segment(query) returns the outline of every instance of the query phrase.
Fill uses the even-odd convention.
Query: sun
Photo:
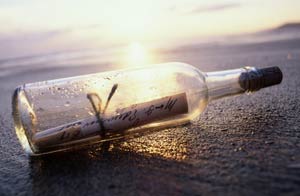
[[[147,57],[147,53],[145,48],[139,43],[138,42],[134,42],[129,45],[129,61],[133,64],[137,64],[145,62]]]
[[[133,42],[129,44],[128,49],[128,64],[131,65],[136,66],[140,66],[151,63],[150,62],[150,56],[149,52],[141,43],[137,42]]]

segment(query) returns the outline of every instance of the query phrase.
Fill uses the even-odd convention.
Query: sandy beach
[[[114,63],[97,60],[97,52],[88,58],[96,60],[88,62],[81,55],[59,54],[13,59],[0,60],[0,150],[0,195],[112,195],[162,194],[167,195],[205,195],[210,194],[233,195],[300,195],[300,129],[300,93],[299,89],[300,83],[300,40],[288,40],[263,43],[234,45],[198,45],[188,46],[161,51],[161,62],[179,61],[189,63],[205,71],[213,71],[250,66],[262,67],[273,66],[279,66],[283,72],[283,81],[281,85],[265,89],[253,94],[231,97],[210,103],[204,113],[191,124],[181,127],[166,129],[150,135],[126,141],[116,141],[104,146],[100,144],[88,149],[67,153],[60,153],[42,157],[26,157],[15,135],[11,113],[11,97],[15,87],[24,83],[85,74],[114,69]]]

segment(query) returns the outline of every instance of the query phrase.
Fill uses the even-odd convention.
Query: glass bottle
[[[13,114],[16,133],[25,151],[32,155],[36,155],[76,148],[95,143],[126,137],[138,136],[164,128],[186,123],[197,117],[205,108],[209,101],[227,96],[256,91],[262,88],[280,83],[282,79],[282,73],[278,67],[272,67],[260,69],[251,67],[222,71],[205,73],[188,64],[174,62],[149,66],[140,68],[120,70],[66,78],[26,84],[16,88],[13,97]]]

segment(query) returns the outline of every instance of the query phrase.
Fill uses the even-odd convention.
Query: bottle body
[[[26,152],[32,155],[36,155],[71,149],[91,144],[120,138],[128,136],[132,137],[142,135],[160,129],[186,123],[200,115],[210,100],[217,99],[250,91],[255,91],[265,87],[280,83],[282,79],[282,73],[278,67],[259,69],[248,67],[231,70],[205,73],[188,64],[180,63],[166,63],[140,68],[130,69],[106,72],[67,78],[27,84],[17,88],[13,96],[13,114],[17,136]]]
[[[154,128],[161,128],[185,123],[199,115],[204,109],[207,104],[208,98],[207,87],[204,74],[195,68],[184,63],[168,63],[142,68],[107,72],[35,83],[23,85],[16,90],[13,100],[13,107],[16,132],[25,150],[32,154],[38,154],[67,149],[82,145],[114,139],[130,135],[142,134]]]

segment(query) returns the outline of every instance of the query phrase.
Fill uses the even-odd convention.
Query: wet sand
[[[7,195],[135,195],[139,194],[148,195],[294,195],[300,195],[300,87],[300,40],[247,45],[227,46],[190,46],[162,52],[162,62],[177,61],[189,63],[198,67],[204,71],[212,71],[249,66],[265,67],[278,65],[283,71],[283,81],[281,85],[261,90],[255,94],[230,97],[210,103],[205,112],[191,124],[175,128],[166,129],[150,135],[126,141],[117,141],[107,145],[97,145],[92,148],[69,153],[60,153],[47,156],[31,158],[26,156],[21,148],[14,132],[11,111],[11,96],[15,87],[23,83],[90,73],[109,69],[113,66],[109,62],[93,63],[80,66],[80,58],[75,66],[59,66],[49,57],[32,65],[14,66],[14,61],[6,68],[0,62],[0,126],[0,195]]]

